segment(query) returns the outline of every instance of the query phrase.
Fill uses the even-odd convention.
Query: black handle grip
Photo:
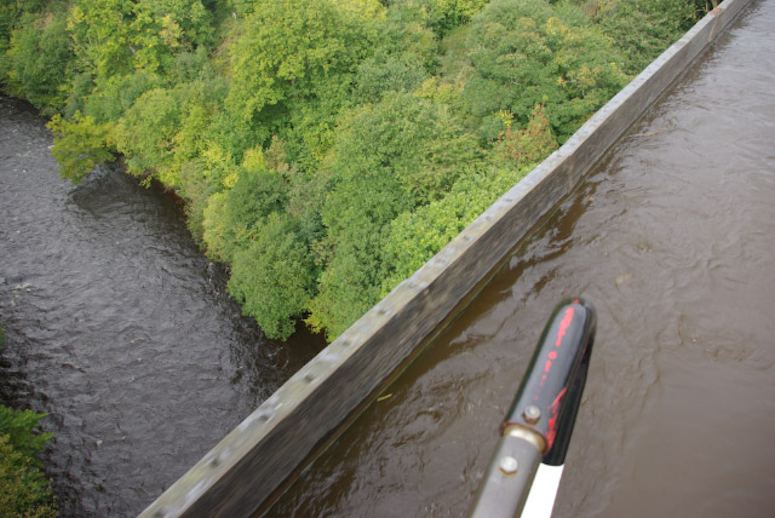
[[[581,299],[577,298],[561,302],[554,311],[544,330],[527,372],[503,425],[504,429],[515,426],[528,428],[540,434],[545,440],[543,463],[550,465],[563,465],[570,441],[586,379],[596,327],[596,312],[591,304]]]

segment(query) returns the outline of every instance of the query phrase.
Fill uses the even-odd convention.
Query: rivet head
[[[523,412],[523,416],[527,422],[527,423],[532,424],[536,424],[539,420],[541,416],[541,411],[536,405],[530,405],[525,408]]]
[[[518,469],[518,461],[514,458],[510,456],[502,457],[499,463],[499,468],[501,472],[507,475],[512,475],[516,473]]]

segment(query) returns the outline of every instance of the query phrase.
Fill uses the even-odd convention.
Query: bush
[[[695,6],[689,0],[617,0],[612,6],[599,12],[597,18],[600,25],[610,37],[614,39],[618,48],[622,49],[627,58],[625,71],[631,74],[637,74],[671,44],[683,35],[695,19]]]
[[[34,433],[40,419],[45,416],[27,410],[16,411],[0,405],[0,516],[55,517],[57,513],[49,483],[42,471],[40,462],[36,457],[50,438],[50,433]]]
[[[71,69],[71,62],[74,58],[66,29],[66,19],[63,13],[46,13],[38,18],[33,15],[24,16],[19,27],[11,33],[9,46],[5,56],[6,82],[8,90],[13,95],[27,99],[44,114],[52,115],[63,107],[67,96],[67,82]]]
[[[413,273],[441,249],[500,196],[520,179],[530,169],[530,165],[519,169],[507,167],[476,164],[471,166],[471,173],[460,179],[445,197],[420,208],[415,211],[403,213],[390,224],[383,246],[382,276],[379,297],[385,296],[398,284]]]
[[[286,339],[295,331],[295,318],[301,316],[306,310],[314,288],[315,271],[310,255],[303,242],[298,239],[294,226],[287,218],[274,213],[267,220],[248,247],[234,255],[232,274],[228,284],[229,291],[243,306],[244,313],[255,318],[262,330],[269,338]]]
[[[204,237],[208,251],[214,259],[231,261],[237,252],[250,246],[252,242],[262,231],[266,218],[273,212],[282,212],[287,201],[287,189],[283,177],[277,172],[265,169],[251,170],[243,167],[233,187],[223,192],[211,197],[204,215]]]
[[[18,411],[0,405],[0,434],[8,436],[11,445],[19,452],[32,458],[40,452],[51,437],[51,433],[43,433],[37,434],[32,431],[38,426],[40,420],[46,416],[27,410]]]
[[[524,127],[528,122],[534,107],[538,104],[544,105],[546,114],[559,141],[564,142],[594,111],[600,107],[626,83],[628,78],[620,69],[624,58],[615,49],[612,41],[599,29],[588,24],[584,15],[578,8],[565,4],[559,10],[544,0],[494,0],[473,20],[468,43],[470,57],[474,70],[462,93],[467,107],[484,140],[494,141],[505,128],[498,114],[508,112],[518,127]]]
[[[468,22],[475,15],[487,4],[488,0],[402,0],[405,2],[416,5],[422,9],[427,15],[426,24],[440,37],[442,37],[455,28]]]
[[[173,160],[175,137],[180,126],[181,114],[180,104],[174,92],[157,87],[142,94],[116,125],[113,133],[116,149],[126,157],[126,167],[132,175],[142,176],[155,171],[160,176],[167,173]],[[176,187],[180,184],[178,175],[167,174],[162,182],[171,187]]]
[[[108,124],[98,124],[93,117],[83,116],[78,112],[69,121],[56,114],[47,125],[54,135],[54,145],[51,152],[60,164],[60,172],[63,177],[77,183],[93,170],[96,165],[107,162],[113,159],[113,155],[109,150],[106,140],[107,136],[110,132]]]
[[[546,116],[543,105],[537,105],[534,109],[527,126],[523,129],[513,130],[511,121],[507,120],[505,131],[500,135],[498,144],[495,152],[504,159],[514,161],[519,165],[524,166],[531,163],[537,163],[550,154],[558,147],[557,141],[552,131],[550,123]]]
[[[387,225],[400,214],[444,196],[465,169],[466,164],[478,159],[480,154],[474,138],[464,131],[445,105],[409,94],[389,93],[376,105],[367,105],[354,110],[342,121],[337,140],[327,161],[332,187],[321,210],[327,235],[318,249],[325,270],[320,279],[318,296],[310,303],[311,314],[308,321],[314,328],[327,329],[328,338],[334,338],[378,300],[382,283],[382,249]]]

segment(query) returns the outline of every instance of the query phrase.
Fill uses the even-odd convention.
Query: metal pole
[[[501,428],[501,436],[470,516],[478,518],[512,518],[522,515],[524,509],[539,466],[558,466],[560,471],[542,470],[541,486],[531,499],[531,508],[543,516],[550,515],[585,384],[596,327],[596,315],[594,307],[579,298],[563,302],[556,308],[545,327],[525,376]]]
[[[534,477],[543,457],[544,441],[540,435],[526,429],[514,427],[505,434],[500,440],[490,465],[486,482],[476,500],[472,518],[514,517],[519,515],[526,502]]]

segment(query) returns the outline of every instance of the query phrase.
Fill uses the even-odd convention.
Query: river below
[[[599,309],[598,333],[585,393],[554,517],[690,517],[773,516],[775,507],[775,249],[775,1],[757,1],[670,92],[623,138],[541,230],[520,245],[508,264],[471,305],[297,482],[271,512],[277,516],[417,517],[466,515],[497,440],[498,426],[516,390],[542,328],[554,305],[565,297],[582,294]]]
[[[0,354],[0,399],[15,406],[28,406],[49,413],[43,427],[56,435],[44,457],[64,516],[134,516],[149,504],[321,348],[323,339],[300,332],[286,345],[266,341],[252,320],[241,317],[239,308],[225,292],[226,273],[201,255],[190,235],[176,201],[156,188],[144,189],[114,166],[99,169],[77,187],[59,178],[58,167],[49,150],[52,140],[41,119],[27,104],[0,97],[0,322],[6,328],[7,344]]]

